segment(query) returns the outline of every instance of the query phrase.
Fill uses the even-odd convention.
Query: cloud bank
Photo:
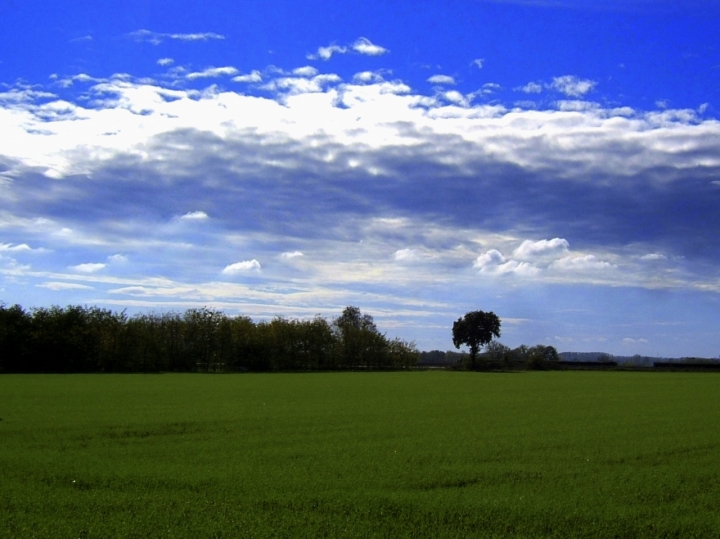
[[[348,80],[314,66],[243,71],[230,65],[185,73],[167,83],[124,75],[71,78],[73,87],[83,85],[76,100],[60,97],[60,79],[45,87],[12,87],[0,94],[0,270],[6,290],[39,289],[79,300],[121,306],[174,308],[209,304],[259,316],[332,314],[348,304],[360,304],[378,317],[430,330],[469,305],[467,297],[493,298],[497,290],[539,290],[543,287],[632,288],[718,294],[718,178],[720,174],[720,123],[690,110],[636,110],[588,101],[596,86],[592,80],[563,76],[538,84],[538,91],[556,91],[569,98],[542,110],[478,101],[478,94],[438,88],[429,96],[381,71],[360,71]],[[335,54],[377,55],[388,51],[363,39],[352,44],[319,49],[315,58],[328,60]],[[225,77],[226,87],[188,88],[183,82]],[[434,84],[451,84],[452,78],[441,74]]]

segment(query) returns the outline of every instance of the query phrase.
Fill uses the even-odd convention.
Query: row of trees
[[[293,320],[281,318],[256,323],[246,316],[230,317],[219,311],[207,308],[187,310],[183,313],[140,314],[129,318],[126,313],[91,307],[72,306],[25,310],[19,305],[10,306],[0,305],[0,372],[68,373],[72,372],[255,371],[407,368],[416,364],[419,356],[414,344],[398,339],[389,339],[378,330],[371,316],[363,313],[356,307],[347,307],[340,316],[331,321],[318,317],[311,320]]]

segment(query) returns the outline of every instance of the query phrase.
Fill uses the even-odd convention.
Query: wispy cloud
[[[193,41],[224,40],[224,36],[213,32],[197,33],[162,33],[150,31],[151,30],[142,29],[126,34],[131,39],[140,43],[146,42],[154,45],[158,45],[166,40],[175,40],[188,42]]]
[[[257,83],[262,82],[263,78],[261,73],[257,70],[253,70],[251,73],[247,74],[239,75],[231,79],[236,82],[245,83]]]
[[[204,78],[214,78],[224,76],[232,76],[237,74],[238,70],[236,68],[229,66],[224,67],[211,67],[199,72],[192,72],[187,74],[186,77],[189,80],[194,80]]]
[[[71,270],[82,273],[94,273],[99,271],[105,268],[107,264],[101,263],[85,263],[69,267]]]
[[[579,98],[584,96],[595,88],[597,82],[588,79],[584,79],[571,75],[564,75],[566,76],[554,77],[551,83],[534,82],[530,82],[523,86],[515,88],[515,90],[530,94],[539,94],[545,89],[557,91],[569,97]]]
[[[207,220],[208,216],[206,212],[200,211],[193,211],[182,215],[180,219],[184,220],[195,221],[200,221]]]
[[[43,288],[55,291],[76,290],[92,290],[93,287],[81,284],[76,283],[58,282],[47,282],[40,284],[34,286],[39,288]]]

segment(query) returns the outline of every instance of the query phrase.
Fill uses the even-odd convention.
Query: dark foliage
[[[140,314],[133,317],[94,307],[77,306],[42,308],[27,311],[18,305],[8,307],[0,304],[0,372],[13,373],[149,372],[170,371],[195,372],[323,370],[338,369],[398,369],[416,365],[419,355],[414,344],[398,339],[390,340],[378,331],[371,316],[362,314],[357,307],[347,307],[340,317],[331,322],[319,317],[312,320],[290,320],[282,318],[256,323],[244,316],[230,317],[219,311],[207,308],[189,310],[183,313]]]
[[[453,343],[457,349],[466,344],[470,350],[470,363],[471,368],[475,368],[475,363],[479,350],[484,346],[491,342],[494,337],[500,337],[500,328],[501,324],[500,320],[494,312],[473,311],[467,313],[461,318],[454,322],[452,330]]]

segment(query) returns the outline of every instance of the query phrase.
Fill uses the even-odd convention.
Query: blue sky
[[[209,306],[255,318],[334,316],[349,304],[373,315],[381,330],[416,342],[421,349],[451,349],[451,322],[470,310],[493,310],[503,321],[503,342],[509,345],[547,343],[564,350],[669,356],[717,356],[720,352],[720,219],[717,208],[720,201],[720,7],[709,1],[476,0],[355,2],[235,2],[145,1],[104,2],[95,9],[74,2],[0,1],[0,220],[0,300],[25,306],[88,304],[133,312]]]

